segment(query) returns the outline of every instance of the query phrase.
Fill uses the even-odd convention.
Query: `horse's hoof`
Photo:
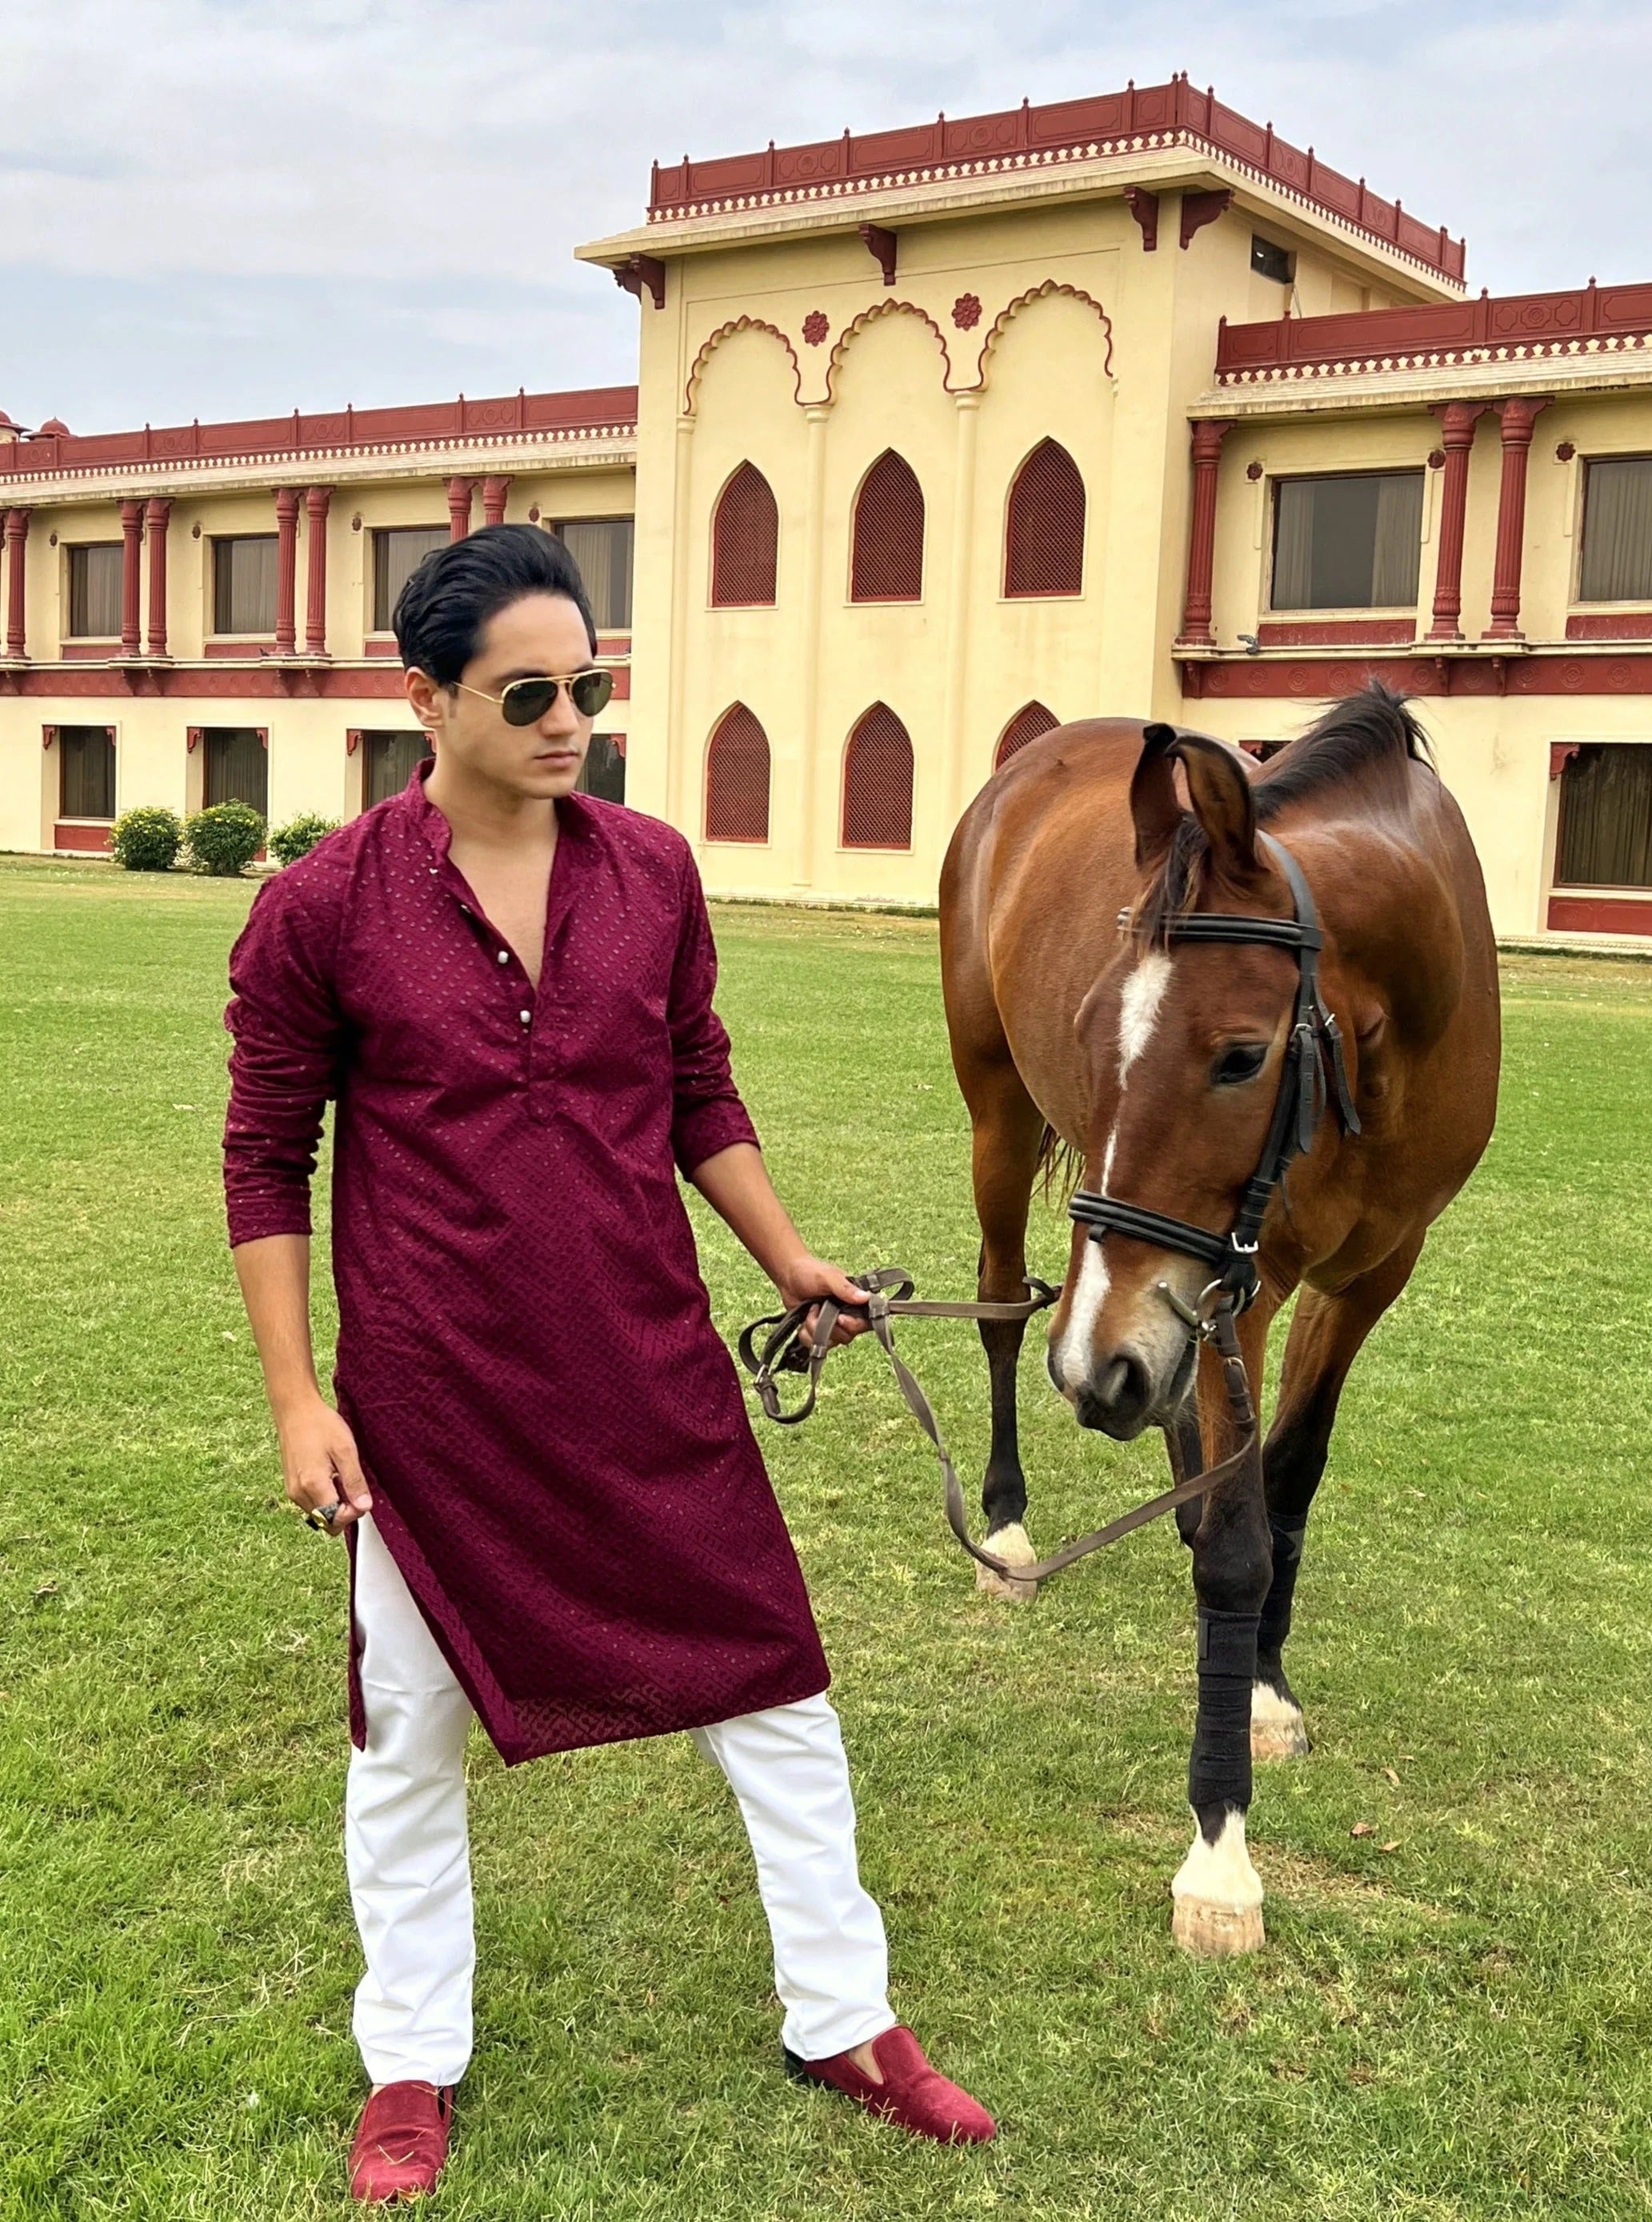
[[[1257,1683],[1253,1686],[1250,1731],[1252,1761],[1262,1762],[1282,1761],[1306,1756],[1311,1748],[1300,1708],[1288,1697],[1267,1683]]]
[[[1002,1601],[1021,1604],[1030,1603],[1037,1594],[1037,1582],[1011,1576],[1007,1578],[976,1561],[976,1582],[979,1591]],[[986,1547],[1008,1566],[1029,1566],[1036,1562],[1036,1555],[1023,1526],[1017,1522],[988,1535]]]
[[[1261,1905],[1236,1908],[1203,1904],[1186,1898],[1176,1900],[1172,1924],[1174,1941],[1194,1957],[1219,1958],[1248,1954],[1261,1949],[1266,1938]]]

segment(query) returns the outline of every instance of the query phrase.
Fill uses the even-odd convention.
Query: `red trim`
[[[472,478],[457,475],[447,479],[446,490],[449,519],[450,543],[455,543],[468,536],[472,529],[472,500],[477,480]]]
[[[629,386],[459,401],[206,424],[0,443],[0,477],[35,478],[69,469],[98,469],[151,463],[178,464],[261,455],[279,456],[371,449],[388,445],[430,445],[451,440],[540,433],[635,432],[638,389]]]
[[[1502,468],[1496,538],[1490,625],[1482,637],[1486,641],[1521,640],[1519,627],[1527,469],[1536,417],[1549,404],[1548,398],[1510,398],[1496,405],[1500,419]]]
[[[485,526],[501,525],[504,521],[510,479],[507,476],[485,476],[481,482]]]
[[[1338,644],[1381,645],[1413,643],[1417,633],[1416,620],[1411,618],[1380,618],[1367,619],[1305,620],[1284,622],[1259,621],[1256,636],[1263,647],[1305,646]]]
[[[301,499],[297,488],[283,487],[276,491],[275,502],[278,531],[278,562],[275,639],[278,655],[292,656],[297,650],[296,602],[297,519]]]
[[[122,648],[117,638],[110,637],[105,639],[66,641],[61,643],[59,653],[62,661],[86,660],[108,662],[119,658]]]
[[[626,665],[612,669],[613,684],[610,700],[617,702],[629,700],[631,693],[631,675],[629,665]]]
[[[1211,625],[1213,559],[1219,461],[1223,443],[1232,425],[1225,420],[1200,420],[1192,426],[1193,486],[1186,593],[1180,640],[1189,644],[1215,644]]]
[[[393,636],[387,637],[368,637],[363,644],[366,656],[393,658],[399,656],[398,645]]]
[[[140,500],[123,500],[120,505],[123,556],[121,648],[122,654],[135,657],[140,652],[141,549],[145,504]]]
[[[1217,341],[1217,380],[1246,380],[1333,366],[1355,366],[1370,371],[1399,371],[1558,352],[1593,337],[1632,341],[1652,333],[1652,283],[1599,287],[1592,280],[1587,286],[1559,292],[1496,297],[1482,294],[1478,299],[1221,326]]]
[[[1329,166],[1216,100],[1212,90],[1194,88],[1183,72],[1164,85],[1014,110],[858,135],[713,160],[654,166],[648,216],[654,221],[721,204],[817,200],[916,179],[962,164],[985,173],[1048,163],[1192,141],[1199,143],[1453,280],[1461,282],[1465,247]]]
[[[26,655],[26,545],[31,512],[26,508],[12,507],[4,512],[4,547],[7,573],[7,606],[5,654],[9,660],[22,660]],[[0,443],[0,468],[3,468],[7,452],[22,443]]]
[[[1181,198],[1180,235],[1180,245],[1183,250],[1187,249],[1198,231],[1218,219],[1232,204],[1233,193],[1230,187],[1197,192],[1184,192]]]
[[[1583,896],[1555,893],[1549,901],[1547,920],[1549,930],[1614,934],[1652,935],[1652,889],[1647,898]]]
[[[647,290],[656,311],[663,310],[665,304],[666,274],[664,265],[654,258],[640,254],[632,255],[612,270],[616,285],[640,300],[643,291]]]
[[[1573,615],[1567,619],[1566,636],[1568,640],[1652,640],[1652,608],[1617,612]]]
[[[1132,217],[1142,231],[1144,253],[1156,251],[1159,209],[1159,195],[1141,187],[1125,188],[1123,198]]]
[[[58,850],[75,852],[95,853],[105,852],[110,849],[110,839],[108,824],[93,824],[69,821],[58,821],[53,827],[53,847]]]
[[[269,655],[275,648],[274,635],[247,637],[241,638],[210,639],[203,643],[203,656],[208,659],[250,659]]]
[[[1652,695],[1652,652],[1605,656],[1560,651],[1501,656],[1485,650],[1470,655],[1280,659],[1185,660],[1180,668],[1186,699],[1259,700],[1325,699],[1349,694],[1374,675],[1409,694],[1434,697],[1599,697]]]
[[[1430,639],[1461,640],[1461,573],[1469,463],[1477,424],[1487,404],[1459,401],[1445,404],[1441,410],[1442,483],[1436,583]]]
[[[308,542],[305,654],[323,656],[326,653],[327,527],[332,488],[326,486],[311,486],[304,494]]]
[[[1555,743],[1550,744],[1549,776],[1551,782],[1560,778],[1569,763],[1575,760],[1580,752],[1582,743]]]
[[[303,698],[328,700],[401,700],[404,692],[400,668],[369,668],[277,663],[272,658],[264,663],[210,668],[169,666],[103,666],[35,665],[7,677],[3,691],[29,698],[117,700],[136,694],[191,700],[239,700]]]
[[[898,239],[896,234],[885,228],[871,223],[862,223],[859,227],[859,235],[869,254],[879,264],[885,287],[892,287],[895,284],[898,256]]]
[[[151,498],[146,505],[149,567],[147,627],[147,653],[153,657],[165,657],[167,654],[167,535],[172,504],[171,498]]]

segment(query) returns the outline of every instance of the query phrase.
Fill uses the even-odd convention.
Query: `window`
[[[427,555],[450,543],[450,531],[447,526],[375,529],[372,533],[373,590],[372,631],[381,634],[391,631],[397,601],[410,576]]]
[[[208,807],[231,801],[243,801],[267,817],[267,753],[264,734],[257,728],[208,729],[204,736],[203,803]]]
[[[776,599],[779,518],[775,497],[764,474],[748,461],[742,462],[723,486],[713,515],[710,604],[717,607],[773,606]]]
[[[854,601],[916,600],[922,598],[925,512],[923,496],[914,472],[903,458],[889,449],[867,471],[856,498],[853,519],[850,599]]]
[[[842,800],[842,846],[909,851],[911,844],[914,768],[913,747],[903,722],[885,704],[877,703],[864,714],[851,734],[845,751]]]
[[[115,638],[122,631],[123,573],[123,549],[121,543],[76,545],[68,548],[69,605],[69,638]]]
[[[1047,438],[1025,458],[1011,486],[1007,510],[1004,589],[1005,596],[1076,595],[1082,591],[1086,504],[1084,481],[1070,454],[1056,442]]]
[[[274,535],[215,539],[213,545],[214,587],[214,631],[219,635],[272,635],[275,627],[278,539]]]
[[[1652,745],[1602,744],[1585,745],[1562,771],[1559,835],[1555,878],[1557,885],[1652,888]]]
[[[1581,600],[1652,602],[1652,456],[1595,461],[1587,465],[1579,595]]]
[[[66,819],[112,820],[116,813],[116,752],[112,730],[100,726],[59,726],[57,738],[59,763],[59,817]]]
[[[631,518],[568,520],[553,528],[563,540],[580,571],[599,631],[625,631],[631,627],[634,523]]]
[[[1424,474],[1417,472],[1352,474],[1283,480],[1276,486],[1271,607],[1282,610],[1330,608],[1414,608],[1417,599]]]
[[[724,713],[711,735],[707,754],[704,836],[707,841],[765,843],[768,839],[771,756],[768,739],[760,720],[742,704],[736,703]]]
[[[1287,250],[1258,235],[1252,235],[1249,267],[1254,273],[1287,286],[1294,281],[1294,258]]]
[[[593,731],[575,789],[607,801],[623,804],[625,798],[625,771],[626,735],[620,733]]]
[[[363,777],[364,807],[369,807],[400,792],[406,786],[418,763],[433,752],[429,738],[422,728],[370,731],[363,734],[364,766]]]
[[[999,739],[994,758],[994,770],[999,769],[1029,743],[1056,726],[1060,722],[1044,705],[1035,700],[1023,706],[1008,724]]]

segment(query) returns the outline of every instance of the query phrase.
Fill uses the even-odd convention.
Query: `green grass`
[[[684,1738],[505,1771],[479,1740],[471,1772],[482,1965],[478,2050],[440,2213],[453,2222],[673,2217],[806,2222],[917,2218],[1631,2217],[1652,2213],[1647,1354],[1652,1317],[1652,967],[1521,958],[1507,966],[1509,1057],[1497,1142],[1356,1371],[1309,1540],[1292,1669],[1317,1743],[1311,1761],[1261,1776],[1252,1837],[1269,1897],[1267,1949],[1245,1963],[1192,1964],[1170,1943],[1167,1883],[1185,1845],[1192,1616],[1185,1555],[1167,1524],[1066,1576],[1023,1612],[982,1603],[941,1521],[933,1462],[874,1352],[841,1355],[813,1422],[763,1440],[815,1591],[858,1781],[866,1873],[890,1918],[897,2005],[1002,2118],[989,2153],[937,2152],[781,2081],[765,1935],[731,1802]],[[343,2217],[342,2149],[360,2092],[347,2021],[356,1955],[341,1869],[343,1559],[283,1510],[271,1433],[221,1231],[223,963],[248,887],[9,860],[0,869],[0,2216],[10,2219]],[[968,1294],[976,1240],[929,923],[735,909],[722,913],[724,1014],[779,1184],[818,1247],[852,1264],[906,1263],[926,1294]],[[1029,1361],[1023,1376],[1034,1540],[1047,1547],[1160,1484],[1155,1454],[1082,1436]],[[967,1471],[985,1451],[986,1373],[970,1328],[911,1323],[903,1335]],[[704,1257],[724,1327],[765,1307],[756,1272],[713,1225]],[[1034,1265],[1060,1271],[1064,1225],[1039,1217]]]

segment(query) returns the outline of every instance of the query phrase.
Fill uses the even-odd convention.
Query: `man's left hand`
[[[867,1331],[867,1324],[864,1313],[867,1293],[855,1285],[839,1267],[825,1260],[803,1255],[777,1276],[777,1284],[787,1310],[816,1298],[829,1297],[849,1309],[836,1321],[831,1340],[834,1347]],[[804,1334],[811,1346],[818,1312],[811,1310],[805,1323]]]

